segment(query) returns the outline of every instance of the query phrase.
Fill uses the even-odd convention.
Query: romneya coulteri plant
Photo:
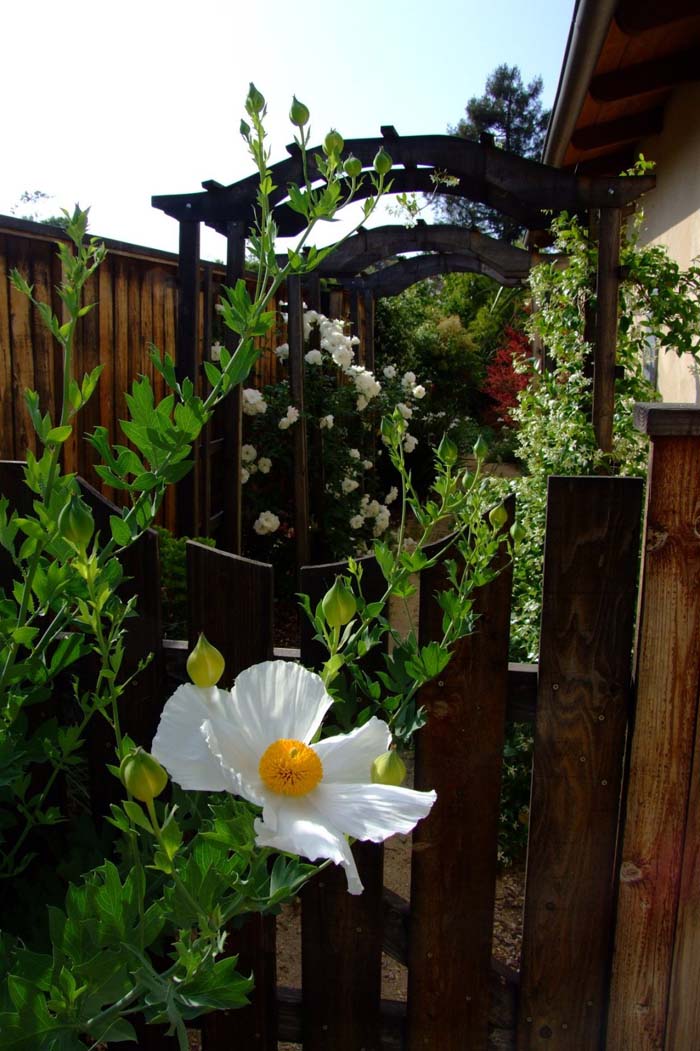
[[[499,505],[483,520],[479,478],[458,468],[456,447],[446,438],[436,452],[435,490],[424,505],[416,498],[405,462],[405,421],[400,411],[382,424],[382,435],[400,477],[403,495],[398,544],[375,544],[387,586],[381,602],[365,603],[359,566],[354,560],[311,616],[328,654],[319,675],[292,664],[265,662],[240,675],[231,693],[217,687],[225,669],[219,654],[203,639],[187,661],[192,684],[180,687],[166,705],[154,742],[131,741],[120,729],[125,625],[137,602],[120,599],[121,553],[152,523],[167,488],[190,470],[192,445],[218,402],[247,377],[258,353],[255,342],[275,321],[269,304],[287,275],[310,271],[331,248],[301,252],[317,223],[331,219],[355,197],[363,179],[371,179],[374,195],[363,204],[363,221],[387,189],[391,158],[381,149],[367,175],[332,130],[315,160],[323,182],[315,187],[308,176],[309,110],[295,99],[290,114],[303,163],[303,183],[289,188],[290,203],[306,218],[306,229],[282,268],[277,264],[263,95],[251,84],[241,129],[259,174],[258,219],[250,240],[258,272],[252,296],[242,280],[222,294],[221,317],[237,338],[237,349],[206,365],[211,392],[200,399],[189,380],[177,382],[173,360],[154,351],[153,360],[170,392],[158,403],[147,378],[135,380],[127,397],[129,418],[120,425],[129,445],[112,444],[104,427],[87,436],[103,462],[96,469],[106,483],[127,495],[124,509],[110,518],[108,535],[100,535],[73,476],[62,473],[60,453],[99,382],[99,370],[75,377],[72,354],[76,326],[93,305],[82,301],[85,286],[104,258],[104,248],[86,237],[87,214],[77,208],[67,223],[69,243],[59,245],[64,278],[58,290],[68,320],[60,321],[18,272],[11,276],[16,288],[30,297],[64,355],[60,418],[52,420],[32,390],[25,400],[38,439],[39,455],[28,452],[25,476],[33,510],[21,516],[4,496],[0,502],[0,542],[15,566],[15,585],[0,595],[0,823],[3,900],[12,902],[31,875],[33,905],[15,910],[0,940],[0,1029],[5,1050],[65,1051],[136,1038],[131,1016],[169,1025],[183,1051],[188,1046],[186,1023],[203,1013],[244,1004],[252,981],[236,971],[236,958],[224,955],[227,925],[251,912],[273,912],[324,864],[343,865],[351,893],[361,891],[347,837],[378,840],[411,829],[431,808],[435,794],[402,789],[400,763],[389,745],[393,736],[406,741],[422,722],[416,691],[446,665],[454,640],[473,628],[472,591],[492,575],[491,561],[502,540],[507,516]],[[450,585],[440,597],[444,615],[442,642],[419,648],[414,633],[400,641],[377,679],[361,671],[363,658],[391,628],[385,615],[389,596],[407,597],[414,586],[410,577],[437,557],[424,551],[433,525],[455,522],[454,556],[445,562]],[[91,720],[107,720],[114,737],[113,759],[103,776],[119,778],[125,796],[109,815],[113,838],[86,831],[79,815],[86,784],[83,745]],[[47,870],[74,876],[64,900],[44,911],[35,903]],[[50,831],[71,813],[60,861],[48,853]],[[407,543],[406,524],[409,510],[419,522],[418,539]],[[60,809],[53,800],[60,782],[71,809]],[[77,667],[71,697],[60,693]],[[62,864],[74,852],[74,872]],[[94,670],[86,682],[84,657]]]

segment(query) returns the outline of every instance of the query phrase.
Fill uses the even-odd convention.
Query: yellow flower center
[[[323,774],[322,762],[316,752],[301,741],[290,739],[279,739],[269,746],[264,753],[259,764],[259,774],[266,786],[275,793],[291,796],[302,796],[307,794],[321,781]]]

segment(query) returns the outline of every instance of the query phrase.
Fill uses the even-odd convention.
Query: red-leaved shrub
[[[505,330],[506,344],[495,352],[486,370],[486,377],[482,390],[491,400],[491,404],[484,409],[483,420],[487,425],[498,428],[504,426],[514,427],[511,411],[518,403],[518,393],[528,385],[529,379],[528,373],[516,370],[514,362],[523,363],[532,355],[526,333],[507,326]]]

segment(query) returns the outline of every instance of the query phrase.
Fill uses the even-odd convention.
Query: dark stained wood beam
[[[596,76],[592,79],[589,89],[591,96],[598,101],[612,102],[672,87],[685,81],[700,79],[700,63],[697,50],[666,56]]]
[[[636,141],[649,135],[657,134],[663,129],[663,106],[604,123],[583,127],[575,131],[571,138],[571,144],[574,148],[585,151],[615,145],[619,143]],[[614,204],[613,195],[611,195],[610,204]]]
[[[322,262],[319,268],[321,276],[357,275],[368,267],[407,252],[427,252],[472,256],[505,277],[527,278],[532,265],[532,258],[529,252],[459,225],[445,224],[432,225],[420,224],[413,227],[387,225],[370,229],[361,229]]]
[[[697,0],[637,0],[621,0],[615,14],[615,20],[622,32],[628,35],[632,35],[659,28],[688,17],[699,14]]]
[[[196,392],[199,392],[199,322],[200,300],[200,224],[196,221],[180,221],[178,280],[178,324],[176,348],[176,376],[180,384],[186,378],[192,380]],[[194,469],[178,483],[176,489],[176,518],[178,535],[199,536],[199,499],[200,477],[198,443],[194,443]]]
[[[294,425],[294,491],[297,568],[310,562],[309,518],[310,514],[307,435],[304,417],[303,311],[301,281],[297,275],[287,280],[288,315],[289,373],[290,403],[299,410],[300,417]]]
[[[527,278],[507,277],[495,269],[483,263],[474,256],[466,253],[449,255],[443,254],[434,254],[400,259],[390,265],[365,276],[339,279],[342,286],[348,290],[363,289],[371,289],[378,298],[396,295],[420,281],[432,277],[454,273],[478,273],[491,278],[498,283],[506,287],[518,287]]]
[[[621,221],[621,209],[603,208],[600,212],[599,243],[596,306],[593,387],[593,425],[598,446],[604,452],[612,452],[615,387],[615,373],[618,321],[619,272]]]
[[[546,210],[576,212],[606,205],[623,206],[655,186],[653,177],[646,176],[635,179],[579,179],[571,173],[519,157],[501,149],[453,135],[404,136],[390,142],[392,160],[399,169],[394,180],[394,192],[411,191],[421,192],[428,186],[432,169],[444,170],[459,179],[458,193],[486,203],[509,215],[512,207],[536,213]],[[213,225],[235,220],[252,223],[258,186],[257,174],[221,190],[210,189],[200,193],[160,196],[152,198],[153,205],[178,219],[203,221]],[[297,154],[271,166],[271,176],[276,188],[270,200],[273,206],[285,204],[288,182],[300,182],[303,177],[301,158]],[[345,148],[360,160],[369,169],[378,149],[387,144],[384,138],[348,140]],[[310,179],[320,181],[322,177],[313,160],[315,150],[309,150]],[[370,195],[371,187],[364,187],[364,195]]]

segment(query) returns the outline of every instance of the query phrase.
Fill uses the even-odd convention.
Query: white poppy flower
[[[370,782],[372,761],[389,748],[391,736],[387,726],[375,717],[350,733],[313,741],[332,702],[320,677],[298,665],[283,661],[267,661],[241,672],[231,692],[181,685],[165,706],[151,750],[176,783],[189,790],[230,791],[263,808],[262,817],[255,820],[256,845],[301,855],[312,861],[327,859],[345,868],[350,893],[357,894],[363,890],[347,837],[380,842],[397,833],[406,834],[430,811],[437,794]]]

